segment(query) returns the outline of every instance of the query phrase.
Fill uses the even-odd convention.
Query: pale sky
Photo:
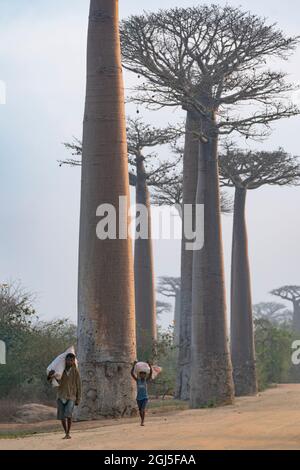
[[[80,170],[75,168],[59,168],[57,160],[66,158],[68,154],[61,143],[81,136],[85,86],[85,65],[88,0],[0,0],[0,80],[6,84],[6,105],[0,105],[0,187],[1,213],[0,252],[0,282],[19,280],[29,290],[36,293],[36,307],[42,319],[66,317],[76,320],[78,231],[80,186]],[[268,294],[271,289],[284,284],[300,284],[300,225],[299,218],[300,188],[266,188],[249,193],[247,208],[254,302],[272,299]],[[240,0],[216,3],[238,5],[269,18],[288,34],[299,34],[300,5],[296,0],[270,0],[249,2]],[[154,246],[155,252],[156,276],[169,275],[175,276],[180,274],[180,242],[155,241]],[[261,147],[275,149],[281,146],[288,152],[299,154],[299,117],[276,124],[271,137]],[[165,124],[181,120],[184,115],[179,111],[164,110],[157,112],[142,112],[143,117],[153,123]],[[230,257],[232,217],[226,216],[223,221],[227,289],[230,285]],[[149,10],[149,2],[145,0],[120,0],[121,17]],[[289,62],[280,65],[289,71],[291,80],[300,81],[300,48]],[[182,0],[152,0],[151,8],[198,5],[198,1]],[[133,83],[133,78],[125,73],[126,89]],[[135,108],[131,105],[126,112],[134,116]],[[169,317],[164,320],[165,325],[172,321]],[[294,98],[300,103],[300,94]]]

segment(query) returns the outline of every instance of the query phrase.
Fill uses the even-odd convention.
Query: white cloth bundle
[[[144,362],[139,362],[135,365],[134,372],[137,377],[140,372],[145,372],[148,376],[150,373],[150,368],[148,364]],[[153,365],[152,368],[152,378],[153,380],[161,373],[162,369],[162,368],[156,365]]]
[[[74,346],[72,346],[69,348],[63,353],[55,358],[52,362],[47,368],[47,376],[53,370],[55,373],[51,381],[52,386],[57,388],[60,384],[56,380],[60,380],[62,376],[65,369],[66,361],[66,356],[69,354],[74,354],[75,356],[75,350]],[[77,360],[75,360],[76,364],[78,367]]]

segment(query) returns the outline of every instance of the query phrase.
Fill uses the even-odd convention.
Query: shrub
[[[291,346],[293,338],[292,331],[288,328],[274,323],[267,319],[261,318],[255,320],[255,340],[257,367],[257,376],[259,389],[262,390],[274,383],[282,383],[288,381],[289,373],[291,366]]]

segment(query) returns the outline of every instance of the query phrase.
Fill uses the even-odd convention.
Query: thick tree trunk
[[[134,411],[134,387],[130,375],[131,364],[135,357],[135,330],[133,266],[131,242],[129,238],[100,240],[96,235],[96,227],[99,220],[96,216],[97,207],[104,203],[114,206],[117,216],[117,225],[119,229],[119,216],[124,218],[124,225],[128,224],[129,190],[123,82],[120,49],[118,11],[118,0],[91,0],[90,7],[88,43],[86,104],[84,117],[83,136],[82,177],[79,258],[79,297],[78,354],[83,386],[83,399],[77,414],[77,419],[94,419],[100,416],[122,416]],[[123,208],[119,210],[119,196],[126,196],[127,202]]]
[[[134,260],[135,282],[135,295],[136,317],[137,339],[137,347],[139,359],[150,360],[153,356],[157,334],[156,317],[156,302],[154,276],[153,253],[151,231],[151,216],[150,197],[146,179],[146,174],[142,157],[137,157],[136,203],[142,205],[147,209],[148,217],[148,239],[140,238],[135,239],[135,256]]]
[[[190,394],[190,382],[191,340],[192,291],[193,252],[192,250],[186,250],[186,241],[183,230],[182,240],[181,261],[181,295],[180,322],[179,331],[180,329],[177,379],[176,383],[175,398],[183,400],[189,400]],[[194,116],[191,112],[187,112],[185,144],[183,160],[183,207],[187,204],[195,205],[197,185],[197,174],[199,146],[199,140],[193,132],[199,132],[200,126],[199,119]],[[182,221],[184,229],[184,212]]]
[[[293,330],[297,332],[300,332],[300,302],[298,301],[294,301],[293,304]]]
[[[253,395],[257,393],[257,387],[255,357],[254,334],[252,311],[251,286],[250,272],[248,252],[248,247],[247,230],[245,216],[246,188],[235,188],[235,195],[233,230],[232,255],[231,278],[231,349],[234,381],[236,396],[242,396]]]
[[[207,144],[200,143],[198,170],[198,182],[196,204],[204,204],[204,247],[200,250],[194,251],[193,258],[192,339],[191,373],[190,408],[197,408],[212,405],[232,403],[234,395],[233,389],[232,370],[227,335],[223,256],[221,226],[218,161],[218,140],[216,136],[211,136]]]
[[[174,318],[174,345],[179,348],[180,334],[180,321],[181,301],[181,295],[180,288],[176,293],[175,299]]]

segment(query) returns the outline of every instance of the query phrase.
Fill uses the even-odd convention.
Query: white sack
[[[145,372],[148,376],[150,373],[150,368],[148,364],[144,362],[139,362],[135,365],[134,372],[137,377],[140,372]],[[152,367],[152,379],[154,379],[161,373],[162,369],[161,367],[154,365]]]
[[[73,346],[68,349],[62,354],[56,357],[52,362],[47,368],[47,376],[52,370],[55,372],[54,377],[55,379],[60,380],[62,376],[65,369],[66,362],[66,356],[69,354],[74,354],[75,356],[75,350]],[[53,386],[57,386],[59,385],[56,381],[52,381],[53,383],[52,384]],[[76,359],[76,366],[78,365]],[[56,382],[58,384],[57,385],[54,383]]]

